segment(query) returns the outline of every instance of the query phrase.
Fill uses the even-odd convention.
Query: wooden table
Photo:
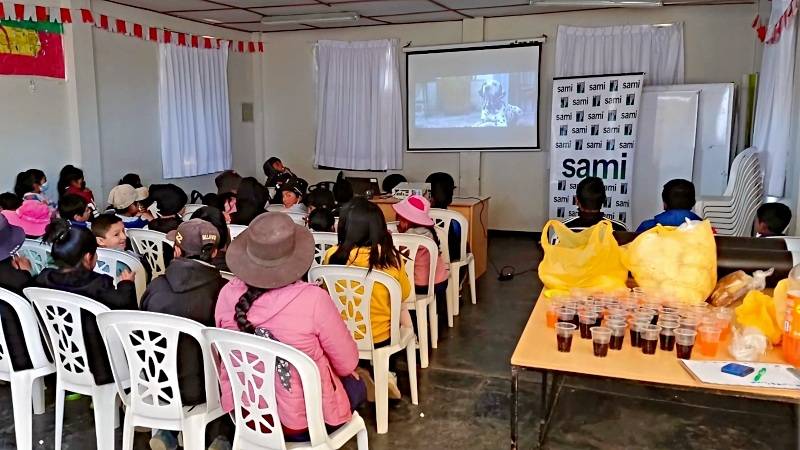
[[[459,212],[466,217],[469,226],[468,243],[469,248],[475,259],[476,279],[486,272],[488,257],[488,240],[487,235],[488,229],[489,201],[490,197],[484,195],[483,197],[455,198],[448,209]],[[392,205],[400,201],[395,198],[372,197],[371,201],[379,206],[388,222],[397,220]]]
[[[588,339],[581,339],[577,329],[573,337],[571,353],[557,352],[555,330],[546,326],[546,310],[549,300],[540,296],[511,358],[512,385],[511,428],[511,450],[518,449],[518,380],[520,372],[528,369],[542,372],[542,409],[540,417],[539,446],[543,444],[563,375],[572,375],[609,378],[653,385],[672,389],[697,390],[724,395],[774,401],[794,404],[796,409],[797,430],[800,434],[800,390],[759,388],[705,384],[696,380],[681,366],[674,352],[657,350],[655,355],[643,355],[641,349],[630,347],[630,336],[626,335],[622,350],[609,350],[606,359],[593,356],[592,341]],[[727,352],[727,342],[721,342],[716,358],[703,357],[695,347],[692,356],[692,360],[720,360],[731,359]],[[779,349],[772,349],[760,362],[785,363]],[[552,384],[548,387],[548,374],[554,374]]]

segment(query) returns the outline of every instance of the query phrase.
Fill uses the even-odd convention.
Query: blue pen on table
[[[764,367],[760,369],[755,376],[753,381],[755,382],[759,382],[760,380],[766,372],[768,368]]]

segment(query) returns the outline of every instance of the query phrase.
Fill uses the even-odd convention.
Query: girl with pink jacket
[[[236,277],[224,287],[220,293],[215,312],[217,327],[262,335],[291,346],[305,353],[314,360],[319,370],[322,386],[323,415],[330,431],[348,422],[354,409],[366,400],[366,389],[364,383],[353,375],[358,363],[357,347],[329,294],[318,286],[299,281],[311,265],[314,253],[313,237],[307,229],[294,223],[289,216],[281,213],[264,213],[253,220],[249,227],[232,242],[226,256],[226,262]],[[304,398],[299,376],[294,367],[278,365],[276,377],[276,393],[280,417],[287,441],[308,441]],[[228,376],[223,368],[220,378],[222,393],[221,402],[225,411],[231,411],[234,405]]]

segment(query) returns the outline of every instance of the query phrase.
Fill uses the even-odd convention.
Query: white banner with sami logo
[[[549,216],[563,221],[577,215],[576,189],[578,184],[584,177],[595,176],[604,180],[608,199],[603,210],[608,216],[631,226],[631,186],[634,155],[636,146],[637,126],[643,79],[643,73],[628,74],[555,78],[553,84],[551,129],[550,184]]]

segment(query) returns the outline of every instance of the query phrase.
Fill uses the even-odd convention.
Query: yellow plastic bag
[[[549,297],[559,293],[568,293],[570,289],[578,288],[604,292],[609,292],[626,288],[628,271],[622,264],[620,257],[620,248],[613,234],[613,228],[610,221],[604,221],[586,230],[576,233],[559,221],[551,220],[543,227],[541,244],[544,250],[544,257],[538,269],[539,276],[545,287],[545,295]],[[549,242],[548,235],[551,228],[560,239],[556,245]]]
[[[782,331],[778,323],[776,315],[775,304],[772,297],[755,290],[748,293],[745,297],[742,305],[735,309],[736,319],[740,326],[745,327],[753,327],[757,328],[764,333],[773,345],[779,344],[782,337]]]
[[[697,304],[704,302],[712,292],[716,284],[716,246],[710,221],[685,223],[679,227],[668,227],[659,225],[641,234],[632,242],[622,248],[622,262],[629,269],[638,285],[644,289],[659,293],[685,302]]]

